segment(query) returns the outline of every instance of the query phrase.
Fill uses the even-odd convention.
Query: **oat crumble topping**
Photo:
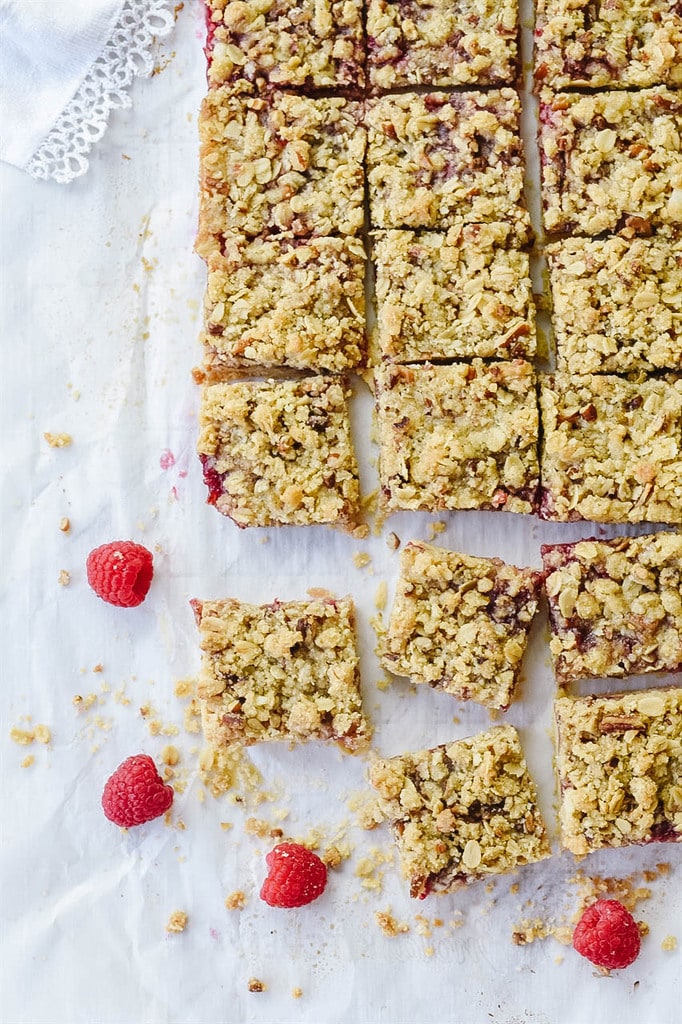
[[[562,845],[579,857],[601,847],[618,847],[634,843],[681,842],[682,836],[682,688],[672,687],[602,697],[560,698],[555,702],[556,764],[561,796],[560,815]]]
[[[581,377],[558,373],[541,378],[540,402],[544,435],[542,450],[542,500],[540,512],[543,519],[566,521],[584,519],[596,522],[635,523],[643,522],[682,523],[682,377],[652,378],[638,383],[611,375],[587,375]]]
[[[392,672],[446,691],[461,700],[471,699],[491,708],[507,709],[512,701],[531,623],[537,609],[541,574],[529,569],[519,569],[498,559],[479,558],[412,541],[401,553],[400,575],[388,629],[383,641],[382,664]]]
[[[384,813],[391,821],[405,875],[410,881],[410,895],[421,898],[433,892],[453,892],[472,881],[507,872],[550,856],[550,848],[516,729],[510,726],[499,726],[473,737],[415,753],[376,761],[370,771],[370,781],[378,789]]]
[[[670,0],[611,0],[607,3],[586,3],[575,0],[537,0],[535,39],[535,79],[555,89],[577,86],[624,88],[659,85],[682,86],[682,8]]]
[[[447,509],[492,509],[526,513],[534,511],[539,474],[537,454],[538,417],[533,366],[523,360],[486,364],[477,359],[469,364],[459,363],[447,366],[384,366],[375,371],[380,458],[379,472],[386,511],[405,509],[436,512]]]
[[[621,538],[609,541],[591,539],[572,544],[542,546],[552,634],[550,645],[557,680],[562,684],[581,678],[618,677],[631,674],[682,671],[682,534],[659,533],[635,538]]]
[[[450,359],[534,357],[536,342],[536,333],[528,254],[520,250],[512,227],[506,223],[460,224],[445,232],[388,231],[376,233],[373,249],[376,268],[377,342],[380,356],[402,363]]]
[[[260,607],[233,600],[194,602],[202,649],[202,672],[198,685],[206,741],[217,748],[238,741],[247,745],[263,741],[288,739],[297,743],[312,739],[335,740],[345,751],[356,752],[367,748],[370,732],[362,710],[352,601],[348,598],[277,603]]]
[[[349,392],[343,382],[333,378],[314,377],[296,380],[207,384],[202,393],[198,449],[204,468],[204,478],[209,490],[208,501],[242,527],[288,524],[299,525],[330,523],[352,530],[357,524],[360,502],[356,460],[351,440],[347,403]]]

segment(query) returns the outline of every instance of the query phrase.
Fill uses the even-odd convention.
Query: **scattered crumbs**
[[[359,569],[367,567],[371,562],[371,557],[369,553],[357,551],[353,553],[352,558],[354,565]]]
[[[432,946],[426,946],[424,949],[424,954],[429,957],[433,956],[434,952],[434,947]]]
[[[183,726],[186,732],[192,734],[198,734],[201,730],[201,710],[200,705],[197,699],[193,698],[185,709],[183,717]]]
[[[463,927],[465,922],[464,913],[460,910],[455,910],[453,918],[449,922],[449,927],[454,930]]]
[[[381,645],[386,633],[386,627],[382,612],[378,610],[377,614],[370,617],[370,624],[377,638],[378,644],[376,651],[377,654],[381,654]]]
[[[402,922],[398,922],[389,909],[386,911],[379,911],[375,912],[375,918],[382,933],[387,937],[392,938],[405,933],[409,932],[409,924]]]
[[[352,537],[356,540],[365,540],[369,535],[369,527],[367,523],[362,523],[355,527],[352,531]]]
[[[70,584],[71,580],[71,573],[65,569],[61,569],[59,573],[58,579],[59,585],[65,587]]]
[[[170,933],[182,933],[186,927],[188,920],[188,916],[184,911],[176,910],[171,914],[166,927],[166,931]]]
[[[90,693],[84,697],[78,694],[71,699],[74,706],[79,713],[88,711],[98,700],[98,695],[95,693]]]
[[[509,890],[510,894],[517,894],[519,891],[519,884],[518,882],[511,885]]]
[[[266,985],[260,980],[254,977],[251,977],[248,982],[248,990],[251,992],[256,992],[258,993],[266,991]]]
[[[195,682],[194,678],[186,678],[176,681],[174,688],[174,693],[177,698],[182,699],[188,699],[193,697],[195,693]]]
[[[429,542],[433,541],[436,537],[444,532],[446,528],[446,523],[442,521],[436,521],[428,524],[428,534],[427,539]]]
[[[56,433],[46,432],[42,435],[50,448],[62,448],[70,446],[72,443],[73,439],[71,435],[67,433]]]
[[[672,935],[668,935],[662,940],[661,947],[662,950],[668,952],[675,951],[678,946],[678,941],[676,937]]]
[[[182,819],[178,819],[175,826],[178,831],[185,831],[186,829],[186,825]],[[178,787],[176,786],[176,791]]]
[[[315,587],[307,589],[307,594],[314,600],[325,600],[330,599],[334,600],[335,596],[332,592],[325,588]]]
[[[421,936],[428,938],[432,937],[433,926],[430,920],[423,915],[418,913],[419,914],[415,914],[416,928],[417,933]]]
[[[263,839],[269,837],[274,838],[279,837],[283,834],[281,829],[273,829],[271,823],[266,820],[252,817],[246,819],[244,826],[244,830],[247,835],[256,836]]]
[[[294,987],[292,990],[292,996],[294,999],[298,999],[302,997],[303,993],[303,990],[299,987]]]
[[[121,706],[129,706],[131,703],[131,699],[127,696],[126,689],[126,684],[122,683],[113,693],[114,701]]]
[[[387,691],[391,685],[391,680],[385,676],[376,681],[376,688],[383,692]]]
[[[555,955],[554,960],[555,964],[559,965],[563,963],[565,958],[563,954],[560,954],[556,956]]]
[[[30,768],[35,762],[35,758],[33,754],[29,754],[22,760],[21,765],[22,768]]]
[[[220,828],[224,831],[228,831],[234,827],[232,822],[225,821],[221,821],[220,824]]]
[[[329,845],[324,851],[321,858],[324,864],[331,870],[338,868],[343,861],[351,857],[352,849],[350,844],[340,842]]]
[[[93,674],[94,673],[102,673],[103,671],[103,664],[101,663],[97,663],[92,669]]]
[[[387,600],[387,586],[386,581],[381,581],[378,586],[375,595],[374,603],[377,610],[381,611],[385,608]]]
[[[240,890],[236,890],[229,895],[225,900],[225,907],[229,910],[243,910],[246,905],[246,896],[244,892]]]
[[[64,533],[69,533],[71,528],[70,518],[66,517],[61,517],[59,524],[59,530]]]
[[[246,795],[256,804],[272,800],[271,795],[260,788],[263,782],[262,776],[251,760],[245,755],[243,747],[237,743],[216,749],[209,747],[204,748],[199,757],[199,764],[202,780],[212,796],[217,797],[231,790],[240,790],[232,795],[234,800],[241,803]]]
[[[452,720],[453,724],[460,725],[461,723],[461,718],[458,716],[453,716]]]
[[[145,272],[150,273],[152,272],[157,264],[157,259],[148,260],[146,257],[142,256],[141,259],[141,263]]]
[[[384,816],[382,815],[377,797],[366,791],[361,791],[350,796],[347,801],[347,805],[350,811],[355,815],[358,826],[367,831],[372,830],[384,820]]]
[[[267,543],[269,543],[270,539],[269,536],[264,534],[258,538],[259,543],[263,545]]]
[[[174,745],[169,745],[164,746],[161,752],[161,760],[166,765],[172,767],[178,764],[180,760],[180,753]]]
[[[360,860],[355,871],[356,876],[360,878],[362,888],[378,891],[383,888],[384,866],[393,862],[393,852],[380,849],[379,847],[372,847],[368,855]]]
[[[496,722],[500,720],[502,716],[501,709],[497,708],[489,708],[488,710],[491,723],[492,722]]]
[[[395,551],[400,547],[401,543],[400,539],[395,532],[392,531],[387,534],[386,541],[387,546],[390,550]]]
[[[37,724],[34,729],[34,736],[36,741],[44,745],[48,744],[51,739],[51,731],[45,724]]]
[[[23,745],[28,745],[32,744],[35,738],[34,730],[25,730],[14,726],[10,731],[10,737],[16,744]]]
[[[368,515],[373,516],[377,510],[378,504],[378,490],[375,489],[361,498],[361,508]]]

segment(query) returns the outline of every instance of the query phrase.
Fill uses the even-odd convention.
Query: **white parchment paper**
[[[364,543],[323,528],[240,532],[207,505],[195,446],[198,393],[189,373],[202,357],[196,344],[205,271],[192,250],[196,219],[197,111],[205,87],[202,6],[190,1],[179,13],[176,34],[160,55],[158,76],[134,85],[132,110],[116,112],[85,177],[66,187],[36,181],[1,165],[3,249],[2,354],[2,704],[1,765],[2,906],[0,1012],[5,1023],[106,1024],[243,1022],[333,1024],[564,1024],[632,1022],[670,1024],[679,1017],[680,954],[660,949],[666,935],[681,937],[679,846],[604,852],[582,863],[586,873],[623,877],[668,861],[671,873],[650,883],[652,895],[636,912],[651,928],[635,966],[609,978],[597,977],[588,963],[552,939],[523,947],[512,944],[512,931],[523,918],[561,916],[576,904],[575,861],[557,850],[549,727],[553,686],[544,614],[534,628],[520,699],[505,717],[519,728],[554,840],[554,858],[494,884],[416,904],[399,874],[387,828],[366,833],[355,826],[355,796],[366,788],[366,763],[319,744],[259,748],[251,755],[274,799],[254,808],[209,796],[198,773],[201,737],[183,731],[183,705],[174,695],[174,684],[198,668],[198,645],[189,599],[230,595],[256,601],[301,598],[311,585],[353,595],[358,608],[364,695],[375,729],[375,749],[388,755],[469,735],[489,726],[487,711],[396,679],[384,690],[370,621],[377,585],[386,580],[390,601],[399,562],[384,540],[391,529],[403,540],[430,537],[431,516],[397,515]],[[298,838],[318,829],[324,846],[340,835],[354,847],[318,902],[300,911],[273,911],[257,899],[272,839],[248,834],[243,824],[254,815]],[[159,820],[125,834],[104,819],[99,803],[105,778],[128,755],[146,750],[157,759],[168,742],[178,746],[184,791],[176,796],[170,826]],[[447,525],[435,542],[473,554],[498,555],[520,565],[540,565],[539,543],[591,535],[590,524],[552,525],[500,513],[464,513],[437,517]],[[154,549],[156,573],[149,597],[137,610],[116,610],[94,597],[84,576],[87,553],[102,542],[129,537]],[[376,488],[369,393],[358,383],[353,417],[365,493]],[[52,742],[18,747],[8,733],[47,723]],[[392,939],[381,933],[374,914],[388,910],[410,930]],[[42,437],[45,431],[71,433],[71,447],[51,449]],[[183,934],[165,932],[174,909],[189,914]],[[369,856],[379,888],[368,889],[357,872]],[[245,891],[246,909],[229,912],[223,902],[235,890]],[[359,550],[371,555],[371,565],[357,569],[352,557]],[[92,694],[95,703],[78,712],[72,698]],[[265,992],[248,992],[251,976],[265,982]],[[71,574],[68,587],[58,584],[61,569]],[[72,521],[69,534],[58,529],[63,516]]]

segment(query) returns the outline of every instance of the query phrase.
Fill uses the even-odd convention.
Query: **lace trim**
[[[125,0],[121,13],[109,39],[73,98],[66,106],[48,135],[30,160],[26,170],[35,178],[66,183],[86,172],[89,164],[86,154],[105,133],[111,109],[131,107],[131,101],[127,91],[134,76],[148,76],[153,68],[153,44],[155,39],[167,35],[174,26],[173,0]]]

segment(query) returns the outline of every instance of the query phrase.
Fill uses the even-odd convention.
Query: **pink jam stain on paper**
[[[176,460],[173,452],[169,449],[164,449],[160,457],[159,462],[160,468],[165,472],[175,465]]]

